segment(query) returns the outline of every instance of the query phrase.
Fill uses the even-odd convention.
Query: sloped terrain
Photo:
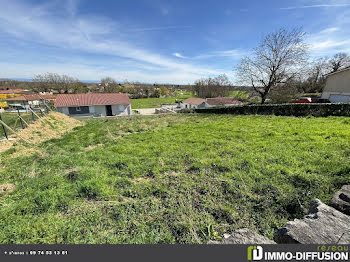
[[[4,141],[0,141],[0,152],[3,152],[11,148],[16,151],[20,154],[21,151],[26,151],[27,152],[32,149],[37,145],[45,141],[55,138],[59,138],[64,134],[69,132],[75,127],[83,125],[83,122],[77,120],[69,117],[63,114],[56,112],[50,112],[49,114],[34,122],[24,129],[18,132],[18,137],[14,134],[11,135],[11,139],[16,137],[16,140]]]
[[[327,204],[333,195],[342,185],[350,183],[350,122],[348,117],[306,118],[263,116],[202,115],[187,114],[161,116],[87,120],[85,126],[79,126],[62,136],[36,143],[36,151],[26,155],[16,155],[18,151],[11,149],[0,154],[0,184],[12,186],[0,199],[0,243],[205,243],[209,240],[218,240],[219,236],[241,228],[248,228],[271,239],[275,231],[293,218],[302,218],[312,199],[318,198]]]

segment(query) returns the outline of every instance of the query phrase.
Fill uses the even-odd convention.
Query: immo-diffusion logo
[[[349,259],[348,246],[335,245],[337,246],[330,246],[327,248],[325,246],[321,248],[317,248],[317,251],[264,251],[261,246],[249,246],[247,250],[247,259],[250,261],[257,261],[261,260],[268,261],[272,260],[285,261],[283,260],[289,261],[291,260],[302,261],[348,261]]]
[[[248,248],[248,252],[247,256],[248,260],[261,260],[263,257],[263,248],[260,246],[249,246]]]

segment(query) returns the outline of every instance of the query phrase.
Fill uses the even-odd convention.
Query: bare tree
[[[117,88],[118,84],[117,84],[116,80],[111,77],[106,77],[101,79],[101,85],[103,89],[103,92],[108,93],[112,93],[117,92]]]
[[[77,94],[82,93],[87,93],[89,91],[86,84],[83,83],[79,81],[77,81],[72,84],[72,86],[73,92]]]
[[[57,79],[60,91],[66,94],[71,93],[69,92],[74,92],[74,86],[79,80],[75,78],[66,75],[62,75],[57,77],[59,78]]]
[[[229,88],[232,84],[228,78],[225,74],[218,76],[214,78],[209,78],[201,79],[196,81],[194,86],[193,87],[193,91],[196,95],[197,97],[208,98],[222,96],[228,96],[229,94]]]
[[[74,86],[79,80],[70,76],[66,75],[60,75],[56,73],[49,73],[48,71],[48,73],[36,75],[33,79],[33,87],[34,91],[41,92],[48,92],[56,90],[57,92],[62,93],[67,93],[74,92]]]
[[[44,74],[39,74],[34,76],[32,80],[33,84],[33,87],[32,87],[35,92],[47,92],[51,91],[50,89],[50,85],[48,79],[47,74],[50,74],[48,73]]]
[[[345,53],[336,53],[329,61],[330,67],[330,71],[331,73],[336,72],[344,68],[345,67],[350,66],[350,57]]]
[[[324,58],[319,58],[312,61],[302,70],[299,88],[305,93],[307,93],[322,92],[326,79],[326,75],[329,71],[329,62],[327,58],[326,57]]]
[[[238,77],[243,83],[251,85],[261,98],[261,103],[264,104],[267,97],[272,88],[279,86],[283,86],[290,81],[297,75],[300,67],[306,60],[308,47],[304,42],[305,33],[298,29],[289,30],[285,29],[279,29],[278,31],[271,33],[264,37],[264,38],[258,47],[253,50],[252,57],[244,57],[237,68]]]

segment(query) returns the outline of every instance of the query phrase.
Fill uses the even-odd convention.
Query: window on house
[[[76,107],[76,111],[81,111],[81,108],[80,107]]]

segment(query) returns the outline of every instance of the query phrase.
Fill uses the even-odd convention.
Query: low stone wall
[[[208,244],[289,244],[287,243],[296,244],[350,244],[350,218],[349,214],[350,208],[350,185],[345,185],[339,191],[334,194],[329,206],[316,199],[311,202],[309,212],[304,218],[288,222],[274,234],[274,241],[273,241],[246,228],[237,230],[229,234],[225,234],[222,241],[209,241]]]

